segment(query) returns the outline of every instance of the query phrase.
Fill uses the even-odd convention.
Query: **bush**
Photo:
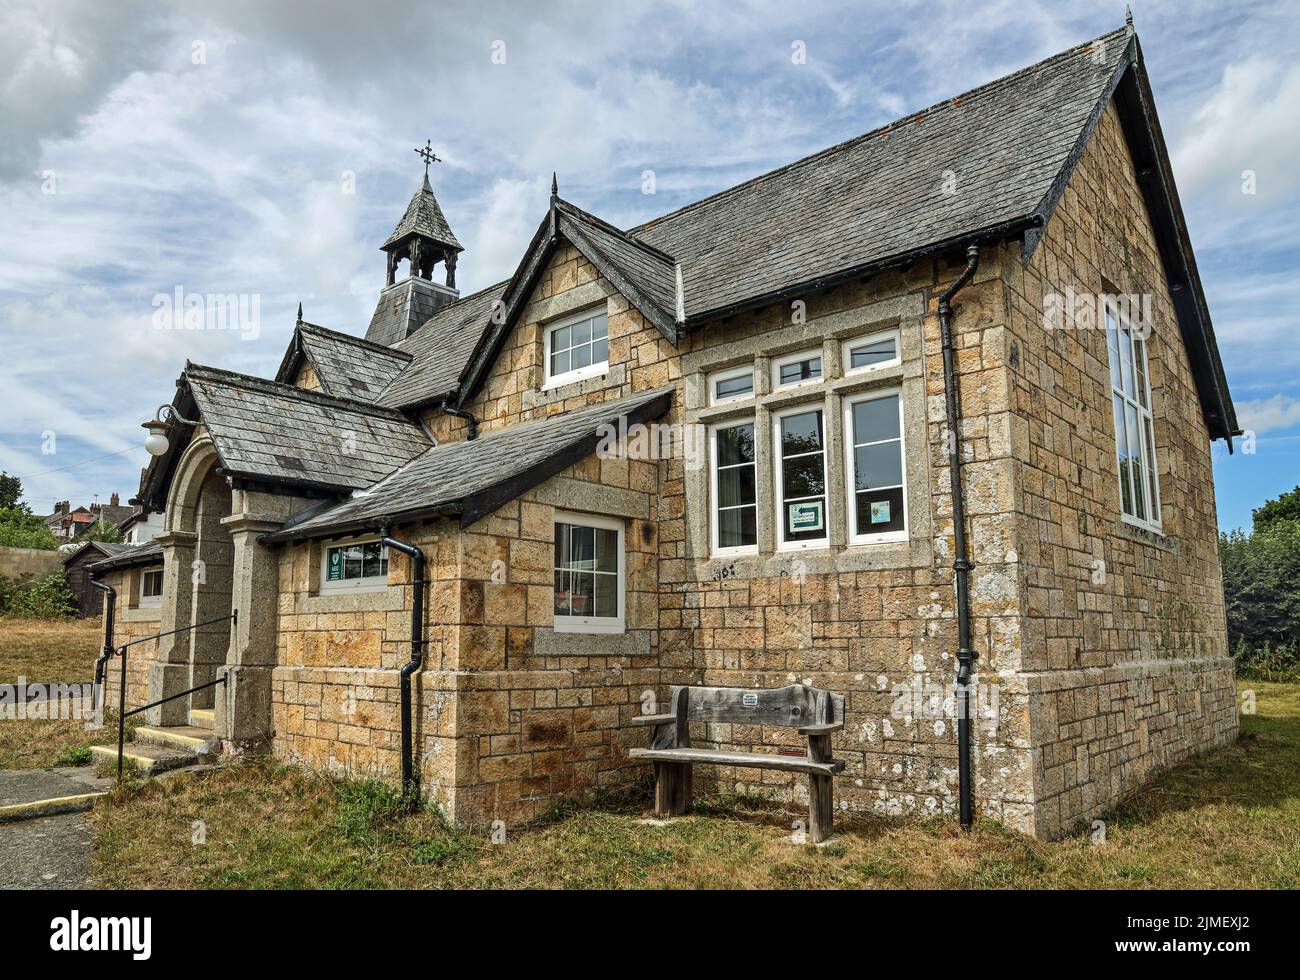
[[[29,618],[50,620],[68,618],[74,610],[74,596],[67,586],[60,568],[35,581],[21,580],[15,583],[0,580],[0,616],[15,618]]]

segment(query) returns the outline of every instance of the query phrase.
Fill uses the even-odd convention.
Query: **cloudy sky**
[[[46,514],[55,500],[132,495],[144,461],[139,424],[168,399],[185,360],[272,375],[292,331],[298,301],[311,321],[362,334],[383,280],[382,243],[420,180],[414,148],[429,138],[445,162],[434,167],[433,186],[465,250],[457,273],[463,293],[509,276],[543,212],[553,169],[566,197],[623,226],[636,223],[1031,63],[1122,24],[1124,3],[776,2],[404,3],[129,2],[0,0],[0,330],[5,388],[0,416],[0,469],[22,475],[32,507]],[[1293,4],[1185,1],[1132,4],[1241,424],[1257,433],[1254,455],[1215,450],[1221,525],[1249,525],[1251,507],[1300,483],[1300,361],[1294,297],[1300,245],[1299,19]],[[159,329],[156,297],[194,293],[242,294],[257,305],[257,330]],[[654,195],[641,191],[646,169],[656,175]],[[1255,194],[1241,191],[1245,170],[1255,173]],[[805,44],[806,64],[791,63],[797,41]]]

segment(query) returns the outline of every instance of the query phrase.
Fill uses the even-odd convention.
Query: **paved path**
[[[0,889],[64,889],[93,887],[90,874],[92,840],[87,815],[83,813],[71,813],[0,824]]]
[[[92,887],[90,876],[92,840],[87,816],[83,811],[0,822],[0,889],[59,889]],[[48,770],[0,771],[0,807],[57,798],[71,797],[109,789],[112,780],[97,778],[89,767],[67,767]]]

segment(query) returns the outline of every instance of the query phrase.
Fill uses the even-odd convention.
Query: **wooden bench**
[[[831,733],[844,726],[844,696],[800,684],[778,689],[754,690],[731,688],[672,686],[667,713],[633,717],[633,725],[653,726],[650,748],[631,748],[629,757],[654,762],[656,779],[655,814],[664,818],[689,813],[692,801],[694,763],[767,769],[808,774],[810,805],[808,839],[816,844],[831,836],[834,807],[831,776],[844,770],[844,762],[832,759]],[[689,722],[793,727],[809,740],[806,756],[724,751],[692,748],[689,731]]]

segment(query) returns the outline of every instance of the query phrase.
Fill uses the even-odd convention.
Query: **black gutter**
[[[478,423],[473,414],[465,410],[459,408],[453,407],[448,399],[443,399],[441,406],[442,410],[449,415],[466,420],[468,424],[468,430],[467,441],[473,441],[477,436],[477,429]]]
[[[967,264],[961,275],[939,296],[938,309],[942,348],[948,449],[953,518],[956,615],[959,633],[957,654],[959,789],[960,822],[963,829],[970,830],[973,820],[970,705],[969,683],[975,654],[972,649],[969,604],[969,562],[965,523],[960,431],[960,403],[953,342],[951,299],[971,280],[979,265],[979,244],[973,243],[967,247]]]
[[[114,652],[114,629],[116,598],[115,588],[92,577],[89,584],[106,594],[106,600],[104,612],[105,626],[104,644],[102,652],[95,662],[94,685],[95,704],[97,708],[102,704],[102,686],[106,664]]]
[[[413,564],[411,578],[413,589],[411,629],[411,658],[400,670],[400,689],[402,790],[405,801],[413,808],[419,801],[419,782],[414,775],[412,738],[411,677],[421,667],[423,659],[424,626],[425,554],[419,547],[391,538],[388,526],[380,526],[379,533],[383,544],[408,556]]]

